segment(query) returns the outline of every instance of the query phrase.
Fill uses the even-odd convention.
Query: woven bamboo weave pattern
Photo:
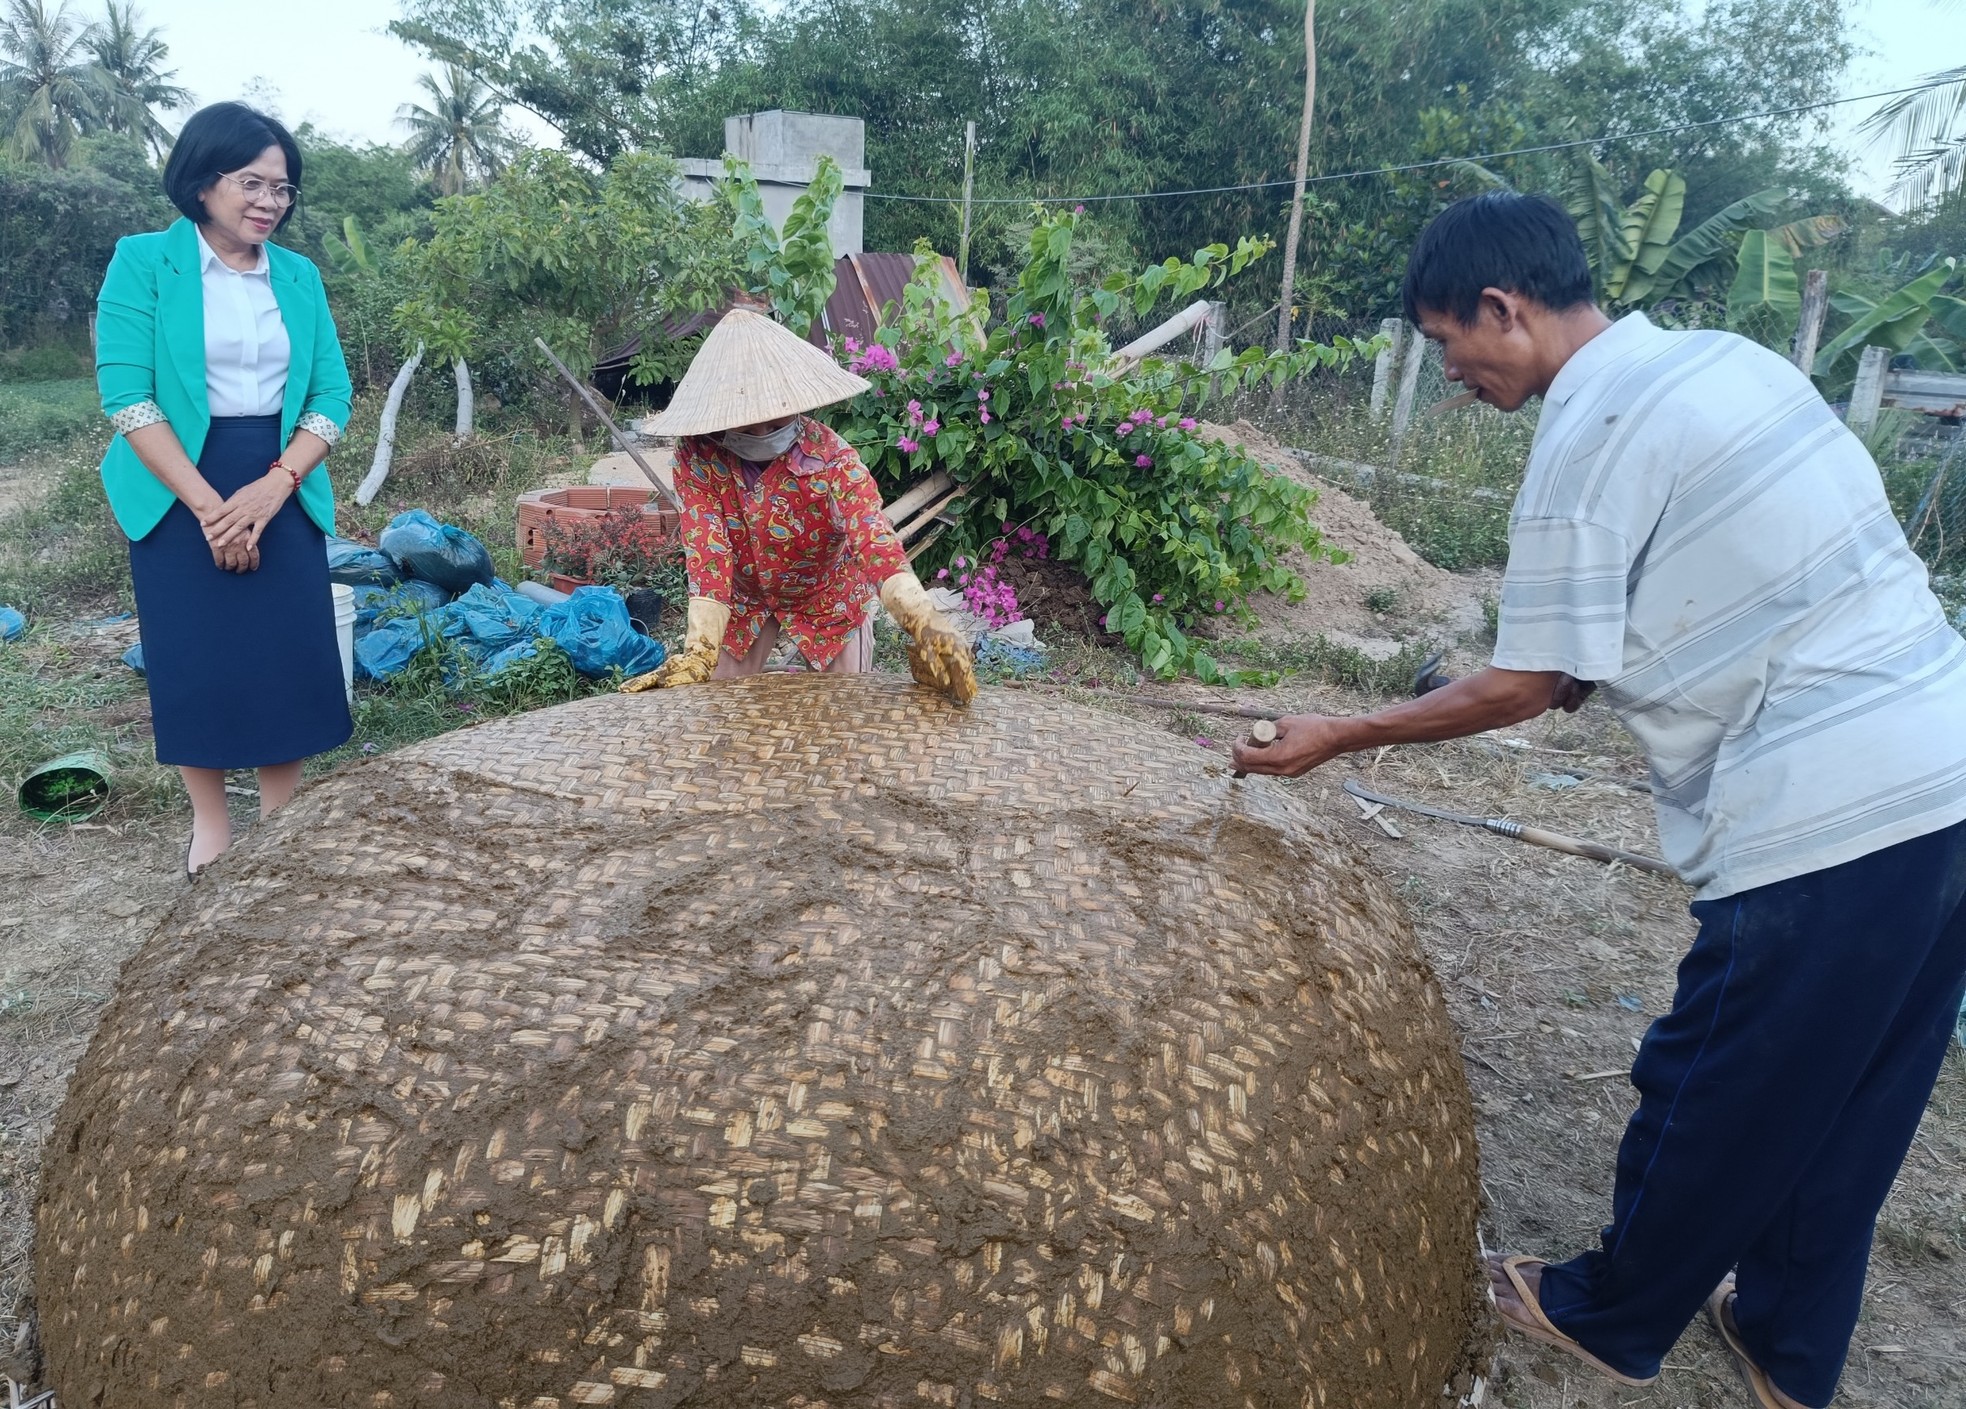
[[[1443,1003],[1392,898],[1286,788],[1211,772],[1168,735],[1061,703],[987,692],[966,712],[889,677],[768,678],[588,701],[451,734],[313,786],[193,888],[129,965],[57,1122],[38,1219],[38,1304],[51,1377],[64,1406],[290,1409],[568,1409],[572,1406],[1228,1406],[1432,1409],[1466,1388],[1488,1331],[1475,1272],[1476,1168],[1469,1100]]]

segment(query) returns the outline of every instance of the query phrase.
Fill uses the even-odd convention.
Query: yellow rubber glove
[[[976,695],[977,685],[969,646],[933,605],[924,587],[913,571],[903,570],[884,581],[878,591],[882,604],[911,638],[908,656],[913,677],[919,683],[938,690],[958,705],[967,705]]]
[[[729,606],[708,598],[691,597],[688,602],[686,633],[682,648],[657,669],[624,681],[620,687],[621,692],[639,692],[651,689],[704,683],[710,680],[716,668],[731,613]]]

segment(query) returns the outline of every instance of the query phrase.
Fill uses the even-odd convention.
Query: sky
[[[337,138],[396,143],[405,136],[395,117],[403,103],[420,100],[417,78],[433,66],[426,57],[386,33],[388,23],[400,15],[397,0],[137,0],[147,23],[162,30],[179,83],[192,91],[199,104],[240,98],[270,109],[291,126],[310,119]],[[539,142],[552,141],[551,129],[524,112],[512,112],[509,122]],[[70,0],[76,10],[86,13],[95,8],[92,0]]]
[[[404,135],[395,120],[397,108],[417,95],[416,78],[429,67],[427,60],[385,32],[399,10],[396,0],[139,0],[150,23],[163,29],[182,83],[202,102],[248,97],[271,107],[292,125],[308,119],[338,137],[397,142]],[[1966,64],[1966,0],[1852,0],[1855,39],[1866,52],[1851,65],[1839,95],[1851,96],[1910,85],[1932,71]],[[1859,103],[1832,110],[1830,132],[1853,159],[1852,178],[1860,193],[1881,197],[1889,183],[1888,159],[1865,148],[1854,129],[1875,103]],[[552,130],[528,114],[514,113],[513,123],[538,141],[551,142]],[[88,0],[75,0],[77,10],[93,9]]]

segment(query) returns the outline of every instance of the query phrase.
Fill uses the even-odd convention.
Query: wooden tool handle
[[[1277,739],[1277,729],[1273,719],[1261,718],[1255,721],[1250,728],[1247,743],[1259,746],[1267,746]],[[1236,780],[1248,776],[1243,771],[1235,770],[1232,775]]]
[[[1551,849],[1608,863],[1617,862],[1654,873],[1677,877],[1677,872],[1667,863],[1659,859],[1533,827],[1522,826],[1519,833],[1522,840]]]

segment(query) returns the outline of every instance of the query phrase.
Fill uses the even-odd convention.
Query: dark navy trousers
[[[1552,1321],[1606,1363],[1632,1376],[1649,1376],[1727,1272],[1737,1273],[1736,1315],[1744,1345],[1781,1390],[1806,1406],[1831,1401],[1858,1315],[1875,1220],[1916,1131],[1954,1029],[1966,976],[1966,822],[1830,868],[1691,907],[1700,932],[1680,968],[1672,1010],[1650,1026],[1630,1078],[1642,1098],[1619,1147],[1612,1217],[1599,1248],[1544,1271],[1539,1298]]]

